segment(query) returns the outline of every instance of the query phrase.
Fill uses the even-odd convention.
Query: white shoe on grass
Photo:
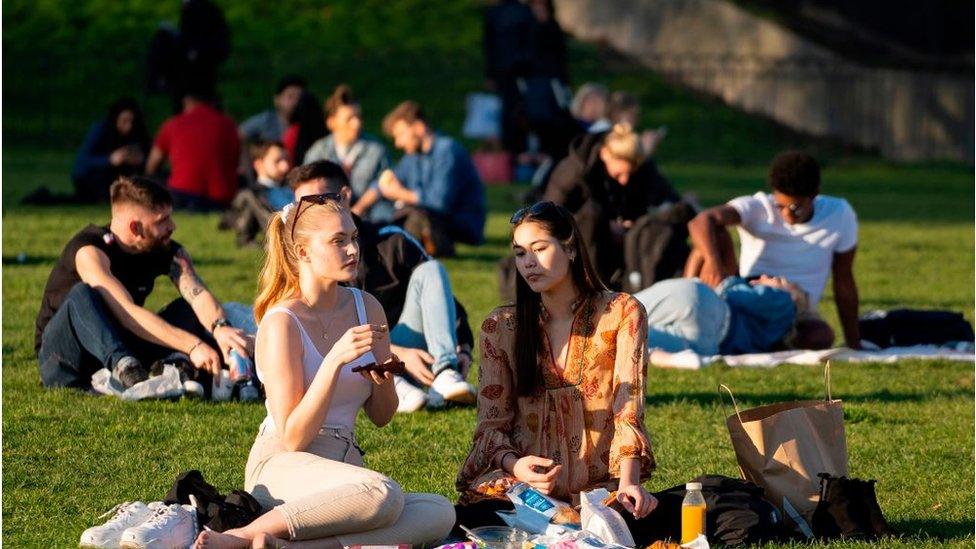
[[[111,518],[103,524],[86,529],[81,535],[79,546],[85,548],[114,549],[119,547],[120,539],[124,531],[131,527],[139,525],[149,519],[155,509],[162,504],[155,502],[148,505],[140,501],[121,503],[98,518],[102,518],[111,514]]]
[[[399,400],[397,408],[397,413],[406,413],[415,412],[423,408],[427,402],[427,395],[420,389],[401,376],[394,376],[394,387]]]
[[[469,405],[475,403],[476,399],[476,393],[473,387],[463,379],[459,372],[452,368],[444,368],[435,378],[432,384],[431,391],[435,391],[441,395],[445,400],[452,402]]]
[[[197,512],[193,506],[176,504],[166,505],[161,504],[149,518],[140,525],[128,528],[123,532],[120,542],[120,547],[124,549],[168,549],[178,547],[182,548],[192,546],[198,534]]]

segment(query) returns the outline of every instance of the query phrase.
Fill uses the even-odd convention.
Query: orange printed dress
[[[622,458],[640,458],[641,479],[649,476],[656,464],[644,425],[644,389],[647,370],[646,349],[646,314],[642,305],[629,294],[605,292],[576,306],[565,368],[561,373],[557,368],[540,320],[540,335],[543,339],[542,377],[544,386],[529,396],[518,396],[515,386],[514,342],[515,338],[515,308],[511,306],[496,308],[483,323],[480,336],[481,352],[476,428],[472,448],[457,477],[456,487],[460,494],[459,505],[465,505],[487,498],[505,498],[504,491],[516,481],[502,470],[500,460],[509,452],[546,457],[563,466],[552,496],[568,501],[582,491],[601,486],[615,491]]]

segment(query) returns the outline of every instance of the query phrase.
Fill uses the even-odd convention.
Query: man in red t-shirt
[[[240,144],[236,124],[231,118],[214,108],[201,94],[187,93],[183,98],[183,111],[164,122],[157,135],[147,162],[147,174],[152,175],[157,173],[167,158],[171,169],[168,186],[172,193],[174,206],[181,209],[198,210],[224,209],[235,196],[238,186],[236,170],[240,151]]]

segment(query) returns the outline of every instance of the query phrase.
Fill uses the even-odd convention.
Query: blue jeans
[[[435,376],[446,368],[457,368],[458,359],[457,354],[456,313],[452,288],[446,271],[441,263],[435,260],[428,260],[415,268],[409,280],[403,309],[397,325],[392,328],[390,336],[392,344],[404,347],[424,349],[434,357],[432,372]]]
[[[116,320],[99,293],[89,285],[79,282],[69,291],[58,310],[45,327],[38,355],[39,373],[44,386],[49,388],[62,387],[86,388],[90,386],[90,377],[100,368],[113,368],[117,361],[126,356],[134,356],[148,368],[153,361],[166,357],[173,350],[142,339],[128,331]],[[163,319],[196,335],[216,349],[216,344],[212,337],[196,318],[187,302],[181,298],[172,302],[159,313]]]
[[[661,281],[633,295],[645,306],[648,317],[648,347],[661,349],[672,353],[690,349],[703,356],[710,356],[718,354],[720,344],[726,335],[730,319],[730,308],[712,289],[697,279],[678,278]]]

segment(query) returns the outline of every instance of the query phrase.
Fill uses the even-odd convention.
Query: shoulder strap
[[[353,292],[357,311],[358,320],[360,325],[367,324],[368,322],[364,301],[361,290],[357,288],[350,288],[348,289]]]
[[[292,311],[287,308],[282,306],[278,306],[267,310],[264,316],[266,317],[269,315],[276,313],[284,313],[291,317],[299,329],[301,335],[303,340],[303,345],[312,345],[313,350],[315,347],[297,315]]]

